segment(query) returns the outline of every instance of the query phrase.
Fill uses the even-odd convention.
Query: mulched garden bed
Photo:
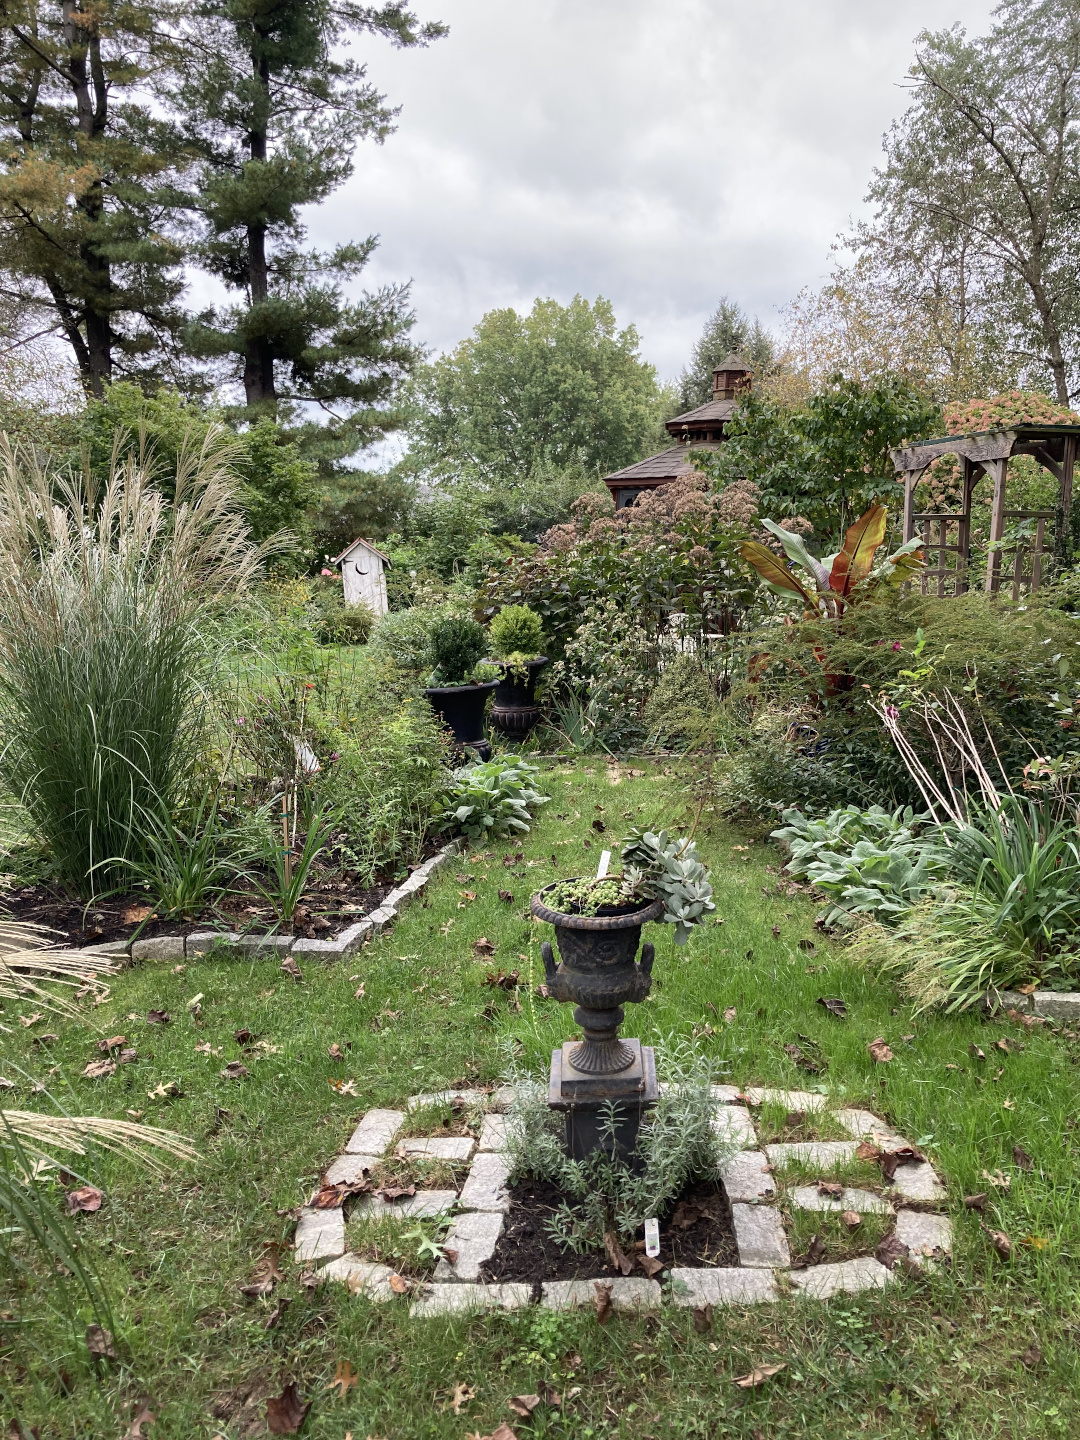
[[[551,1236],[545,1224],[565,1197],[551,1182],[527,1181],[509,1189],[511,1204],[494,1254],[480,1269],[484,1281],[539,1283],[546,1280],[607,1279],[622,1273],[611,1265],[605,1252],[577,1255],[563,1250]],[[719,1268],[739,1264],[729,1205],[720,1186],[712,1181],[694,1181],[687,1185],[666,1214],[660,1217],[660,1265],[665,1269],[675,1266]],[[637,1262],[645,1247],[642,1239],[639,1249],[627,1250],[634,1263],[633,1274],[644,1275],[647,1271]]]
[[[238,882],[233,892],[220,897],[196,917],[183,922],[153,918],[153,907],[145,892],[116,895],[87,904],[45,884],[23,887],[2,896],[2,908],[18,921],[46,926],[54,932],[55,943],[78,947],[100,943],[186,934],[211,929],[261,934],[280,933],[309,938],[332,939],[377,907],[398,881],[389,878],[369,889],[341,877],[316,880],[305,893],[291,928],[275,924],[274,908],[251,887]],[[429,853],[435,853],[439,844],[431,845]]]

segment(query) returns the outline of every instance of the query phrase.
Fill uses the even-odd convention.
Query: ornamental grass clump
[[[199,748],[206,706],[200,705],[210,654],[201,623],[222,601],[243,589],[258,567],[262,554],[250,543],[230,464],[234,447],[221,429],[211,427],[200,444],[181,445],[172,502],[151,486],[148,467],[133,456],[118,462],[100,492],[89,477],[45,471],[34,454],[0,443],[0,778],[20,801],[50,848],[59,878],[82,894],[101,893],[123,880],[131,863],[145,861],[144,817],[174,812],[184,795]]]

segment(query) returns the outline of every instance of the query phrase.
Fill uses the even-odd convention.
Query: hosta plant
[[[444,828],[459,829],[472,843],[483,843],[489,838],[529,832],[533,813],[551,798],[536,789],[534,782],[539,769],[521,760],[501,758],[466,766],[455,771],[449,807],[444,817]]]

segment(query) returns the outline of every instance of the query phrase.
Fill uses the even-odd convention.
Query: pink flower
[[[335,572],[327,568],[323,568],[320,572],[320,575],[324,577],[329,577],[333,578],[335,576]]]
[[[899,641],[893,642],[892,647],[893,652],[902,650],[902,644]]]

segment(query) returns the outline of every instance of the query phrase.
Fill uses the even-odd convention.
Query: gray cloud
[[[352,181],[310,216],[312,239],[323,246],[375,231],[382,237],[368,283],[412,278],[418,337],[438,349],[454,345],[494,306],[528,307],[535,296],[607,295],[621,321],[638,325],[645,353],[666,377],[677,372],[707,315],[724,292],[772,324],[797,291],[827,274],[830,242],[860,206],[884,131],[905,106],[903,82],[918,31],[959,22],[976,31],[986,27],[992,0],[635,0],[417,0],[423,15],[447,20],[452,34],[425,52],[398,52],[372,41],[362,48],[371,78],[402,110],[398,131],[382,147],[364,146]]]

